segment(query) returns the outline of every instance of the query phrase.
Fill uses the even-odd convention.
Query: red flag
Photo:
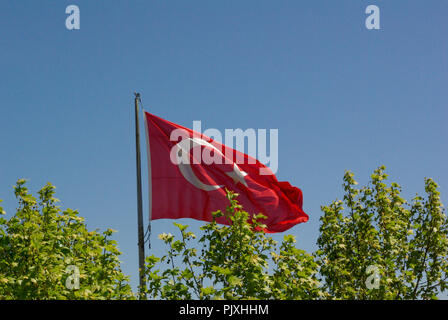
[[[150,181],[150,212],[152,220],[168,218],[168,219],[189,218],[205,221],[212,221],[212,212],[225,209],[229,204],[226,194],[225,188],[232,190],[239,194],[237,199],[246,211],[252,214],[262,213],[268,218],[262,222],[268,226],[265,231],[271,233],[284,231],[299,223],[308,221],[308,216],[302,209],[302,193],[299,188],[291,186],[289,182],[279,182],[269,168],[252,157],[228,147],[197,132],[145,112],[145,124],[147,136],[149,177]],[[217,223],[228,224],[224,217],[219,217]],[[210,155],[215,161],[209,161],[210,157],[200,158],[204,155]],[[260,174],[260,169],[272,174]],[[234,159],[244,159],[243,163],[239,160]]]

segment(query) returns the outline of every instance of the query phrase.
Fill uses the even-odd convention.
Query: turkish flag
[[[269,168],[254,158],[226,146],[199,133],[156,116],[144,111],[147,141],[148,155],[150,206],[150,216],[152,220],[169,218],[167,219],[191,218],[209,222],[213,220],[212,212],[219,210],[224,212],[229,203],[226,197],[225,187],[239,194],[237,200],[250,215],[261,213],[268,218],[261,222],[267,225],[265,232],[273,233],[284,231],[299,223],[308,221],[308,216],[302,209],[302,193],[300,189],[293,186],[288,182],[279,182],[275,176]],[[223,224],[229,224],[224,217],[219,217],[216,222]]]

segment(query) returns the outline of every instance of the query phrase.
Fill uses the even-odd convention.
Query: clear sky
[[[117,229],[116,239],[122,252],[123,270],[137,282],[137,240],[135,154],[133,114],[133,91],[140,91],[145,109],[159,116],[187,127],[192,127],[193,120],[201,120],[203,128],[279,129],[279,168],[277,177],[301,188],[304,195],[304,210],[310,215],[310,222],[296,226],[284,233],[298,236],[298,246],[309,251],[315,250],[321,213],[320,206],[342,197],[342,177],[345,169],[353,170],[361,184],[366,183],[373,170],[380,165],[386,165],[391,178],[404,186],[404,194],[408,199],[417,192],[423,194],[424,177],[432,177],[439,183],[443,202],[448,203],[447,147],[448,57],[447,24],[448,4],[447,0],[415,1],[346,0],[268,1],[263,0],[225,1],[169,1],[3,0],[0,5],[0,196],[8,213],[12,213],[16,207],[12,187],[18,178],[29,179],[28,186],[34,193],[48,181],[57,186],[57,195],[64,208],[78,209],[87,222],[89,229]],[[163,232],[174,232],[171,221],[153,221],[153,253],[161,255],[164,248],[156,236]],[[81,17],[80,30],[67,31],[65,8],[71,4],[79,5]],[[371,4],[377,5],[381,11],[380,30],[367,30],[365,8]],[[183,219],[195,232],[202,223]],[[144,208],[147,213],[148,200],[144,197]],[[148,180],[144,179],[144,196]],[[142,174],[146,177],[145,161]]]

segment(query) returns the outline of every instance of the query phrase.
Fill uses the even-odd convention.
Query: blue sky
[[[285,233],[297,236],[298,246],[309,251],[315,251],[322,205],[342,196],[342,178],[345,168],[354,171],[360,183],[366,183],[372,171],[381,164],[386,165],[391,178],[404,186],[404,195],[408,198],[423,191],[424,177],[432,177],[439,183],[443,202],[448,204],[447,146],[448,50],[446,19],[448,4],[445,0],[417,1],[355,1],[351,0],[261,1],[165,1],[7,0],[0,3],[0,195],[9,214],[15,209],[12,187],[18,178],[27,178],[29,187],[34,193],[48,181],[57,186],[57,195],[63,206],[78,209],[90,228],[119,230],[115,237],[122,252],[123,268],[135,285],[137,278],[135,155],[133,115],[133,91],[140,91],[145,108],[156,115],[189,128],[194,120],[202,120],[202,129],[251,128],[279,129],[279,180],[287,180],[302,189],[304,196],[304,209],[310,216],[310,222],[296,226]],[[81,30],[68,31],[65,27],[65,8],[72,3],[78,5],[81,12]],[[160,255],[164,250],[156,236],[163,232],[174,232],[171,221],[154,221],[152,234],[153,253]],[[381,30],[365,29],[365,7],[376,4],[381,9]],[[202,223],[185,219],[195,232]],[[144,178],[144,196],[148,183]],[[145,213],[148,204],[144,197]]]

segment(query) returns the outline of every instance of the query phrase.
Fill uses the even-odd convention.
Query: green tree
[[[325,290],[330,298],[339,299],[427,299],[436,298],[439,293],[445,291],[447,287],[448,255],[448,229],[447,218],[441,202],[437,184],[431,179],[425,179],[426,199],[417,195],[409,202],[400,196],[401,188],[397,183],[386,184],[387,176],[384,165],[371,174],[371,182],[366,186],[357,189],[353,173],[346,171],[343,185],[345,193],[343,200],[334,201],[330,205],[321,207],[324,213],[321,218],[320,235],[318,241],[319,249],[316,253],[320,267],[319,271]]]
[[[317,279],[317,264],[312,256],[294,246],[295,240],[293,236],[286,236],[280,246],[264,233],[262,221],[265,217],[261,214],[250,216],[236,200],[237,195],[229,190],[227,194],[230,203],[225,212],[219,211],[213,213],[214,221],[200,228],[205,232],[199,240],[200,252],[196,249],[197,245],[190,245],[191,241],[196,237],[194,233],[187,231],[187,226],[175,223],[181,234],[181,239],[177,240],[170,234],[162,234],[158,237],[168,246],[167,254],[160,258],[153,256],[147,258],[146,276],[149,281],[147,292],[151,298],[159,299],[312,299],[322,296]],[[217,225],[215,218],[224,216],[229,220],[230,226]],[[165,263],[169,266],[162,271],[156,268],[159,263]],[[273,270],[269,272],[270,264]]]
[[[180,231],[180,240],[169,234],[158,235],[167,247],[167,252],[161,259],[152,255],[146,259],[145,275],[148,281],[145,294],[155,299],[432,299],[448,288],[448,222],[441,202],[437,184],[431,179],[425,179],[426,197],[416,196],[409,202],[401,197],[401,187],[396,183],[387,184],[387,175],[384,167],[379,167],[372,175],[368,186],[358,187],[353,174],[347,170],[344,176],[344,198],[323,207],[317,251],[312,255],[296,248],[294,236],[286,235],[280,244],[264,233],[263,215],[246,213],[237,200],[237,194],[227,190],[229,205],[224,212],[213,212],[214,221],[201,227],[203,235],[200,239],[184,225],[174,223]],[[63,211],[55,204],[59,201],[54,197],[54,187],[48,184],[40,190],[38,200],[28,193],[24,180],[19,180],[15,188],[15,194],[19,202],[17,213],[8,220],[1,217],[5,212],[0,206],[0,299],[134,299],[127,278],[120,270],[119,253],[115,241],[110,239],[113,229],[103,232],[89,231],[77,212],[69,209]],[[79,270],[79,288],[73,288],[74,270],[71,266]],[[215,221],[219,217],[226,217],[230,226],[220,225]]]
[[[25,180],[19,180],[14,189],[18,204],[17,212],[8,220],[1,216],[5,214],[4,210],[0,207],[0,299],[123,299],[132,298],[132,294],[127,277],[120,271],[119,251],[114,240],[109,239],[114,231],[109,229],[102,233],[88,230],[83,218],[79,216],[77,211],[69,209],[63,211],[56,205],[59,200],[54,197],[55,187],[48,184],[40,190],[38,200],[31,195],[25,185]]]

